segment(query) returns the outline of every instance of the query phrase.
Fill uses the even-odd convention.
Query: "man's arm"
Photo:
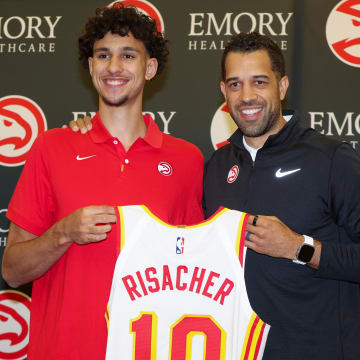
[[[329,178],[329,193],[328,206],[333,220],[338,228],[338,241],[331,242],[314,240],[315,252],[311,260],[307,265],[318,270],[315,275],[322,278],[356,282],[360,284],[360,188],[359,184],[360,176],[360,159],[357,153],[347,144],[341,144],[335,152],[332,161],[331,174]],[[297,249],[304,241],[303,237],[290,229],[276,217],[259,216],[256,226],[252,225],[253,216],[248,219],[247,231],[251,232],[245,245],[257,252],[274,257],[294,259]]]
[[[41,235],[37,237],[13,223],[11,223],[7,242],[3,258],[2,267],[2,274],[4,279],[13,287],[17,287],[21,285],[32,281],[42,276],[56,263],[72,244],[86,245],[87,244],[104,240],[111,229],[111,224],[116,222],[115,208],[107,206],[89,206],[84,208],[79,209],[56,223]]]

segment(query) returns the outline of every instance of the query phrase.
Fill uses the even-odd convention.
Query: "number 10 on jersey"
[[[199,315],[184,315],[170,327],[169,360],[192,360],[192,348],[193,338],[196,334],[204,337],[203,353],[201,359],[206,360],[225,360],[226,344],[226,333],[216,321],[211,316]],[[147,359],[152,360],[156,360],[157,333],[158,319],[157,315],[152,312],[141,312],[139,316],[135,319],[130,320],[130,331],[133,335],[133,360],[142,360]]]

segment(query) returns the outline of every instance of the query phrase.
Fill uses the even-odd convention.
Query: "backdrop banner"
[[[220,59],[227,40],[235,33],[255,31],[268,35],[279,44],[285,55],[290,85],[283,107],[298,110],[303,125],[311,127],[324,134],[350,143],[356,151],[360,152],[360,107],[358,82],[360,73],[360,0],[279,0],[275,1],[261,0],[203,0],[199,1],[135,0],[123,0],[123,3],[137,6],[144,12],[156,18],[160,29],[170,41],[170,55],[166,70],[159,77],[147,84],[145,92],[144,112],[152,116],[162,131],[198,145],[207,160],[215,149],[223,145],[235,129],[220,90]],[[97,94],[93,88],[89,74],[78,63],[77,39],[87,18],[93,15],[96,8],[110,5],[111,0],[80,0],[71,2],[32,0],[0,0],[0,54],[1,76],[0,101],[0,256],[2,257],[7,239],[9,222],[6,218],[7,207],[31,146],[39,133],[60,126],[79,116],[94,115],[97,110]],[[25,359],[28,340],[28,328],[31,304],[31,284],[12,290],[1,278],[0,289],[1,320],[0,325],[0,359]]]

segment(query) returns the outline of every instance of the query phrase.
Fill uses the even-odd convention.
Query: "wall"
[[[221,53],[226,42],[233,33],[255,30],[271,36],[282,48],[286,57],[290,86],[284,106],[295,109],[300,113],[303,125],[313,127],[324,134],[350,142],[356,150],[360,151],[359,69],[360,65],[360,0],[279,0],[275,1],[261,0],[204,0],[200,1],[128,0],[148,11],[152,9],[170,42],[171,55],[167,70],[146,88],[144,110],[152,114],[160,128],[169,134],[187,139],[200,147],[206,158],[230,135],[234,128],[224,107],[223,99],[219,90]],[[110,1],[94,0],[63,1],[19,0],[0,0],[0,67],[1,71],[0,104],[0,257],[6,243],[9,223],[5,216],[8,204],[30,147],[39,132],[67,123],[79,114],[91,114],[97,111],[97,97],[92,87],[88,73],[79,66],[77,58],[77,37],[87,17],[93,14],[95,8],[108,5]],[[0,279],[0,312],[5,316],[0,323],[0,332],[6,340],[0,340],[0,359],[24,359],[26,352],[27,332],[17,345],[9,345],[5,333],[18,332],[18,327],[12,327],[10,307],[28,322],[31,285],[24,286],[14,292]]]

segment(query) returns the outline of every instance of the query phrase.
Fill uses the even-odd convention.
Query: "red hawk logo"
[[[40,107],[30,99],[18,95],[6,96],[0,99],[0,164],[6,166],[18,166],[24,164],[27,154],[36,138],[39,134],[45,131],[47,127],[45,116]]]
[[[219,107],[214,115],[211,123],[210,132],[211,139],[214,149],[217,149],[229,143],[227,139],[236,131],[237,127],[230,114],[228,108],[226,101]]]
[[[165,176],[170,176],[172,173],[172,168],[170,164],[166,162],[160,162],[158,165],[158,169],[159,173]]]
[[[227,181],[229,183],[234,183],[237,178],[239,174],[239,167],[236,165],[234,165],[230,170],[228,174]]]
[[[121,5],[126,6],[132,6],[137,8],[143,13],[149,16],[156,21],[158,31],[164,33],[164,23],[161,15],[157,8],[152,4],[149,2],[145,0],[116,0],[118,1],[114,1],[107,6],[110,7],[117,7]]]
[[[0,292],[0,358],[7,360],[18,360],[23,359],[26,357],[29,338],[29,326],[30,316],[31,298],[25,294],[14,290],[5,290]]]
[[[326,35],[329,46],[333,53],[343,62],[351,66],[360,67],[360,0],[343,0],[334,7],[328,18],[326,26]]]

